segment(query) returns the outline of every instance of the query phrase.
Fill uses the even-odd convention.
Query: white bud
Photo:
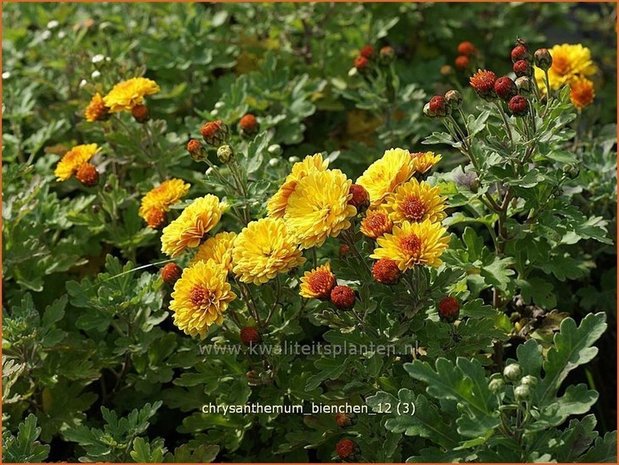
[[[353,67],[349,70],[348,75],[350,77],[352,77],[358,74],[358,72],[357,68]]]
[[[512,381],[514,381],[519,380],[522,376],[522,371],[520,366],[516,363],[512,363],[504,368],[503,375],[508,379]]]
[[[98,70],[94,70],[96,71],[93,71],[91,75],[92,79],[96,79],[101,76],[101,74]]]
[[[215,109],[219,109],[225,106],[225,103],[220,101],[219,101],[215,103],[214,107]]]
[[[268,162],[269,166],[273,167],[277,165],[279,163],[280,159],[278,158],[270,158]]]
[[[79,87],[82,88],[87,85],[87,81],[84,79],[82,79],[79,84]]]
[[[271,144],[267,149],[268,153],[272,155],[278,156],[282,154],[282,150],[280,145],[278,144]]]
[[[52,20],[47,23],[47,29],[55,29],[57,26],[58,28],[59,22],[56,20]]]
[[[46,30],[42,32],[41,37],[42,40],[48,40],[51,36],[51,32],[48,30]]]
[[[106,57],[102,54],[98,54],[94,56],[93,56],[91,60],[92,63],[94,64],[102,62],[105,58]]]
[[[64,39],[66,36],[66,32],[64,30],[60,30],[62,31],[59,31],[58,36],[59,39]]]
[[[9,79],[11,75],[12,74],[8,71],[6,71],[2,73],[2,79],[5,80]]]
[[[289,157],[288,161],[291,163],[295,163],[300,161],[300,158],[296,156],[293,156]]]
[[[211,167],[210,167],[206,170],[205,174],[208,176],[213,172],[213,168]]]

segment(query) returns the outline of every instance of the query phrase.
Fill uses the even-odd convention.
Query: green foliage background
[[[420,412],[412,418],[371,417],[360,419],[353,432],[368,449],[364,461],[437,460],[515,461],[509,445],[497,444],[474,456],[457,449],[464,436],[472,441],[499,425],[494,409],[503,401],[488,394],[480,350],[508,334],[515,349],[504,358],[519,361],[539,382],[540,428],[563,425],[554,436],[536,436],[538,448],[526,460],[610,460],[616,413],[616,277],[614,237],[616,218],[616,34],[613,5],[527,4],[17,4],[3,4],[3,442],[6,461],[288,461],[332,461],[334,444],[343,434],[330,417],[201,415],[202,403],[279,403],[289,398],[320,402],[357,401],[376,407],[390,399],[414,400]],[[574,243],[538,252],[553,259],[518,286],[529,313],[521,310],[524,323],[534,319],[535,308],[551,309],[535,336],[515,334],[513,313],[498,314],[482,301],[489,283],[509,288],[513,279],[488,251],[483,225],[452,224],[461,241],[450,252],[450,263],[463,268],[474,263],[485,270],[469,288],[480,288],[462,310],[470,319],[461,344],[450,347],[452,334],[436,320],[403,328],[435,342],[427,347],[431,363],[418,361],[397,365],[393,377],[375,377],[386,368],[378,355],[367,360],[302,358],[279,360],[294,368],[274,385],[248,387],[246,373],[256,362],[232,354],[203,357],[196,342],[173,328],[167,310],[168,293],[151,264],[161,260],[158,237],[137,215],[140,197],[163,177],[180,177],[193,184],[192,197],[221,188],[203,179],[203,168],[188,157],[183,145],[203,121],[218,117],[233,125],[246,111],[258,114],[265,134],[248,146],[256,182],[252,196],[256,211],[289,168],[288,159],[323,151],[353,179],[387,148],[401,146],[420,151],[427,136],[443,129],[439,122],[422,117],[422,104],[432,95],[456,86],[467,87],[465,74],[441,75],[440,66],[453,64],[458,42],[470,39],[482,52],[485,63],[500,75],[509,71],[508,52],[516,37],[525,37],[532,48],[566,42],[588,45],[601,70],[596,79],[596,101],[575,123],[582,140],[573,148],[583,167],[570,187],[571,217],[545,225],[547,237],[578,222],[581,233]],[[116,81],[142,74],[157,81],[162,91],[148,101],[153,121],[148,125],[157,146],[147,146],[140,126],[104,135],[101,125],[85,123],[81,114],[94,91],[106,92]],[[107,139],[106,156],[115,158],[98,195],[71,183],[57,183],[52,175],[56,161],[71,145]],[[366,43],[394,46],[401,93],[396,101],[388,101],[382,92],[369,92],[348,74],[359,48]],[[281,330],[291,340],[365,343],[373,340],[370,334],[344,336],[330,328],[321,309]],[[459,151],[438,138],[443,159],[438,169],[446,177],[465,162]],[[452,389],[446,379],[466,385],[471,379],[482,380],[478,391]],[[443,431],[445,437],[432,443],[431,425]],[[336,256],[337,243],[330,243],[321,254]],[[567,427],[564,409],[580,414]],[[465,104],[474,109],[472,91],[465,89]],[[268,155],[267,146],[280,144],[282,152]],[[454,192],[452,207],[468,203]],[[582,449],[566,450],[580,437]],[[448,419],[435,409],[439,404],[449,412]],[[578,360],[561,359],[575,350]]]

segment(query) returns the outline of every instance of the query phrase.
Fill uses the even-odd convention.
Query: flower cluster
[[[377,54],[374,47],[370,44],[365,44],[359,51],[353,62],[354,68],[359,72],[363,73],[368,71],[372,65],[389,65],[395,58],[396,53],[393,47],[387,45],[380,48]]]
[[[84,112],[84,116],[88,122],[102,121],[109,118],[110,113],[116,113],[126,111],[130,112],[136,121],[142,123],[148,120],[149,116],[148,110],[145,104],[145,97],[151,95],[158,93],[160,89],[156,82],[150,79],[140,77],[136,77],[118,83],[103,98],[98,92],[94,95]]]
[[[477,49],[473,43],[469,41],[464,41],[459,43],[457,49],[458,55],[455,59],[454,62],[456,69],[460,71],[464,71],[470,68],[476,60],[478,52]]]
[[[139,214],[146,222],[149,227],[156,229],[162,227],[166,220],[166,213],[170,208],[181,200],[189,191],[190,185],[179,179],[171,179],[165,181],[158,186],[149,191],[142,199]]]
[[[570,89],[570,97],[573,104],[576,108],[581,109],[591,104],[595,97],[595,91],[593,83],[590,78],[597,73],[597,68],[592,60],[590,49],[580,44],[564,44],[556,45],[549,50],[544,49],[538,50],[535,54],[535,80],[542,91],[546,92],[548,84],[551,90],[557,90],[567,84]]]

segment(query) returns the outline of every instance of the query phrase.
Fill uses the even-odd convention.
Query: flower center
[[[569,73],[570,67],[570,63],[569,59],[565,56],[561,55],[556,55],[558,56],[553,57],[552,67],[553,71],[559,75],[563,76]]]
[[[403,213],[406,218],[416,222],[423,220],[426,210],[425,204],[417,197],[412,196],[407,198],[402,202],[401,209]]]
[[[422,243],[420,238],[416,234],[411,234],[401,239],[401,246],[403,250],[412,256],[417,257],[421,254],[421,247]]]
[[[334,286],[334,281],[333,276],[330,272],[324,271],[318,271],[309,276],[308,282],[310,289],[315,293],[320,294],[324,294],[329,292]]]
[[[190,299],[193,305],[200,308],[207,307],[211,305],[214,298],[213,292],[200,285],[196,285],[191,289],[190,294]]]

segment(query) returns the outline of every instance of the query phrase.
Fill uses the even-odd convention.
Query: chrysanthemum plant
[[[447,132],[434,133],[423,142],[427,144],[446,144],[460,151],[469,162],[439,178],[453,213],[442,223],[459,232],[443,255],[446,267],[454,272],[461,271],[465,277],[450,286],[465,301],[480,299],[514,323],[505,326],[507,336],[494,339],[491,350],[469,359],[458,350],[456,356],[444,354],[403,364],[411,379],[395,388],[382,390],[367,400],[377,413],[395,405],[416,404],[416,414],[408,417],[394,412],[384,424],[389,431],[418,438],[410,461],[602,461],[614,456],[616,433],[597,436],[595,416],[591,414],[566,422],[571,415],[586,415],[598,398],[598,393],[585,384],[564,385],[569,372],[590,361],[598,353],[593,345],[606,328],[604,313],[588,314],[579,325],[556,309],[564,282],[586,275],[588,254],[573,244],[588,240],[611,245],[603,218],[583,214],[572,202],[578,191],[579,161],[573,142],[575,132],[570,124],[583,107],[568,86],[548,84],[553,58],[545,48],[530,55],[525,43],[519,40],[512,52],[516,83],[509,76],[499,78],[490,70],[480,70],[469,79],[476,95],[465,103],[457,90],[433,97],[426,106],[425,115],[442,120]],[[533,66],[537,67],[538,81],[533,79]]]

